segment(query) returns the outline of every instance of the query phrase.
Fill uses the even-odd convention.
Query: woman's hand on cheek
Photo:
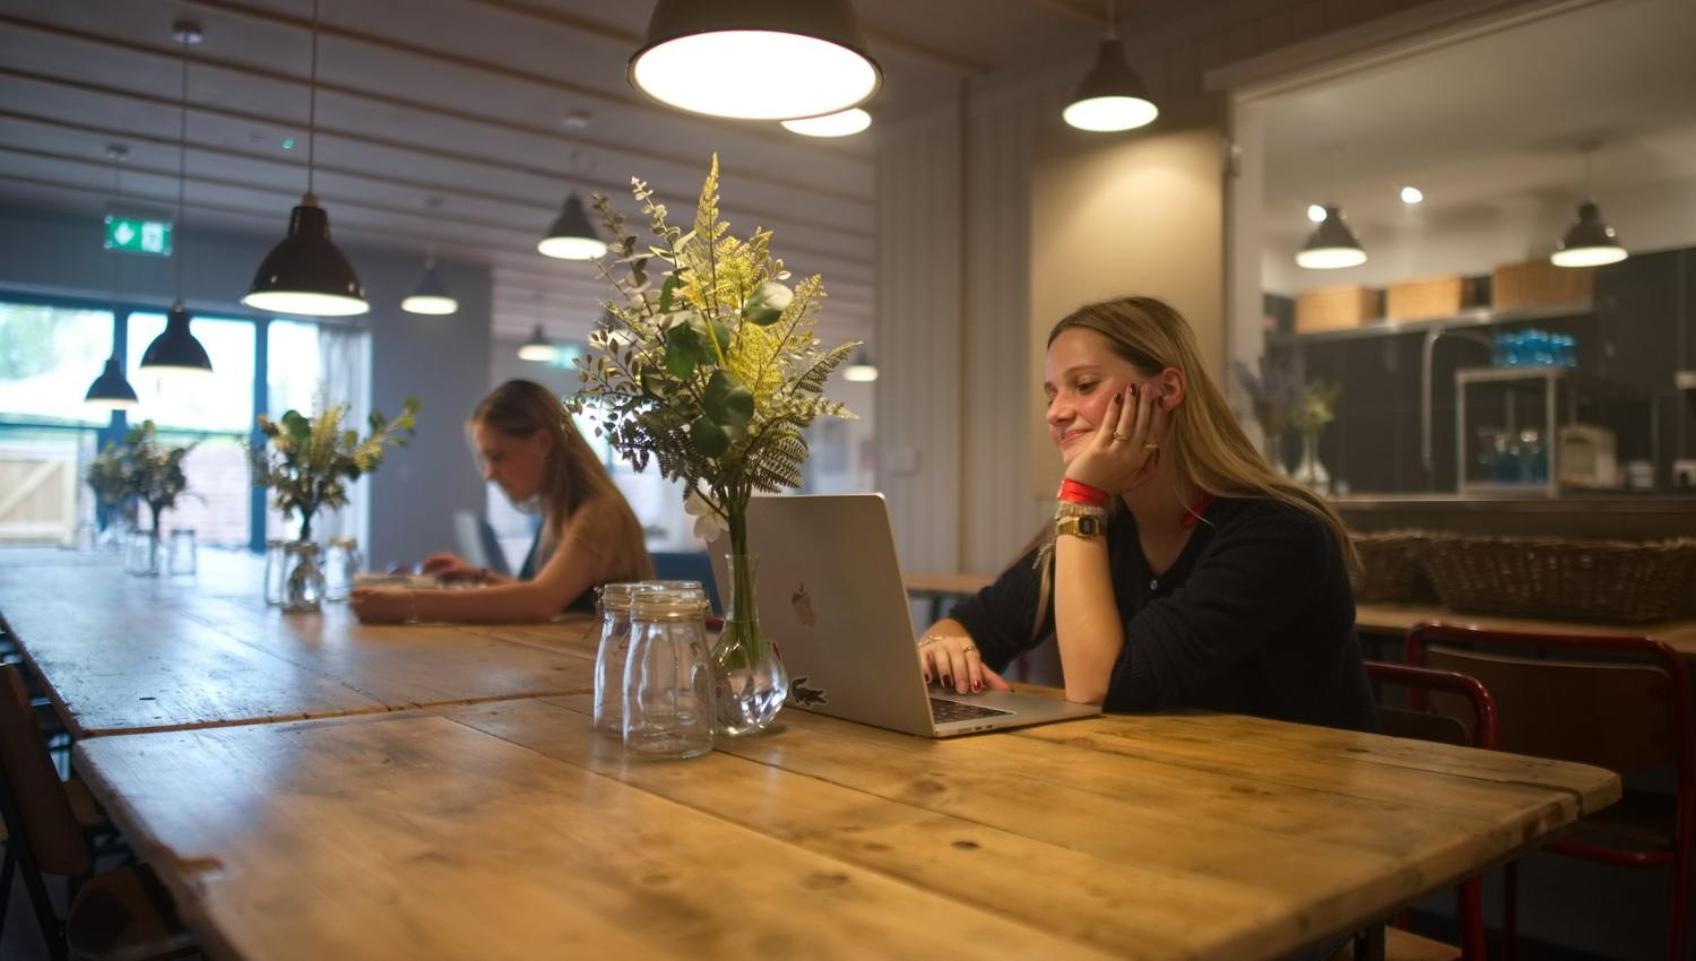
[[[1068,466],[1065,475],[1068,479],[1093,486],[1115,495],[1126,493],[1140,483],[1159,461],[1159,438],[1163,436],[1167,417],[1151,387],[1132,385],[1118,392],[1110,401],[1098,429],[1088,438],[1086,447]]]

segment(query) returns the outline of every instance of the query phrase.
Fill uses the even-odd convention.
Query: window
[[[370,334],[356,327],[292,320],[271,320],[266,326],[266,409],[273,419],[292,409],[308,416],[316,416],[330,405],[345,404],[349,407],[342,423],[349,429],[365,431],[369,412]],[[350,486],[348,505],[339,511],[323,511],[313,518],[314,538],[351,537],[368,544],[367,483],[361,480]],[[265,508],[265,538],[291,539],[298,537],[300,521],[298,514],[285,521],[268,496]]]
[[[27,303],[0,303],[0,543],[69,542],[80,524],[93,521],[92,497],[82,482],[83,469],[98,445],[98,430],[109,423],[110,413],[84,405],[83,396],[113,350],[114,319],[111,311]]]
[[[0,303],[0,416],[11,423],[43,423],[104,427],[110,418],[107,412],[83,405],[83,397],[113,351],[113,315],[109,310],[77,309],[34,304]]]

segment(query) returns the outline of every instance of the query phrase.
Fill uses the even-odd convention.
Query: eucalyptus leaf
[[[730,436],[726,430],[703,415],[690,425],[690,439],[695,451],[705,457],[714,458],[720,456],[728,450],[730,445]]]
[[[742,317],[759,326],[768,326],[778,321],[793,299],[793,290],[785,285],[774,281],[769,281],[762,284],[745,302],[742,311]]]
[[[754,399],[751,393],[727,371],[720,369],[713,372],[703,395],[702,405],[707,417],[723,427],[738,429],[743,428],[751,418],[754,410]]]

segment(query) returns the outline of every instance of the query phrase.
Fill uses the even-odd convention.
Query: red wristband
[[[1104,506],[1110,497],[1107,492],[1092,485],[1069,479],[1064,479],[1057,494],[1057,499],[1063,502],[1083,504],[1098,507]]]

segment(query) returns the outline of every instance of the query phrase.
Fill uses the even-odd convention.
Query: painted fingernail
[[[932,681],[932,675],[928,672],[923,672],[923,678],[925,683],[929,685]]]
[[[971,686],[973,692],[981,692],[981,682],[974,681]]]
[[[947,675],[943,675],[941,679],[942,686],[948,686],[952,684],[952,678]]]

